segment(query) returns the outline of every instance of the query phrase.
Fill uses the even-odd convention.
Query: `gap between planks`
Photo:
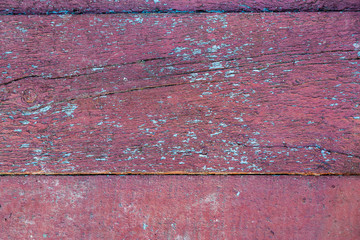
[[[316,11],[300,11],[294,10],[272,11],[241,11],[233,10],[235,11],[208,10],[186,11],[171,10],[159,11],[129,11],[107,12],[72,12],[66,13],[58,12],[36,13],[16,13],[0,14],[0,16],[9,16],[9,15],[13,16],[22,15],[30,16],[53,15],[115,15],[120,14],[125,15],[130,14],[128,15],[149,14],[198,14],[217,13],[221,14],[236,13],[246,14],[263,13],[303,13],[301,12],[308,13],[325,13],[329,12],[340,13],[356,13],[360,11],[356,10],[348,10],[350,11],[344,10],[323,10],[321,9]]]
[[[181,171],[159,172],[113,172],[109,171],[103,172],[74,172],[52,173],[48,173],[40,171],[36,172],[26,172],[20,173],[0,172],[0,176],[22,176],[33,175],[56,176],[70,176],[103,175],[186,175],[196,175],[200,176],[213,175],[255,175],[262,176],[260,175],[271,176],[287,175],[290,176],[360,176],[360,173],[325,173],[303,172],[269,172],[265,173],[257,172],[187,172]]]

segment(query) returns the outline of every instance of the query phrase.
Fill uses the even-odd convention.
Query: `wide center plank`
[[[227,173],[360,173],[360,122],[359,99],[360,13],[343,13],[181,14],[19,16],[1,16],[0,35],[0,173],[8,173],[202,173],[206,172]]]

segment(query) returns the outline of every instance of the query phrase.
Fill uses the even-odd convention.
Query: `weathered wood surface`
[[[360,173],[360,126],[359,97],[360,13],[278,13],[248,14],[190,14],[94,15],[2,16],[0,28],[0,91],[1,95],[0,173],[149,172],[181,172],[340,173]]]
[[[0,239],[178,239],[277,239],[358,240],[360,235],[360,177],[313,177],[265,176],[81,176],[53,177],[34,176],[30,177],[0,177],[0,221]]]
[[[304,0],[300,1],[296,0],[226,0],[222,1],[216,0],[129,0],[98,0],[94,1],[86,0],[70,0],[65,1],[57,0],[49,0],[45,1],[39,0],[2,0],[0,3],[0,14],[38,14],[61,13],[101,13],[124,12],[151,12],[194,11],[240,11],[250,12],[277,11],[281,12],[286,11],[360,11],[360,1],[356,0],[344,0],[340,1],[336,0]]]

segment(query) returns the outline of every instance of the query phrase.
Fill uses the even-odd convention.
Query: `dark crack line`
[[[33,78],[40,78],[52,80],[61,79],[69,79],[78,77],[91,75],[103,72],[104,71],[96,71],[89,73],[75,74],[71,74],[62,76],[54,77],[44,77],[40,75],[32,75],[26,76],[11,80],[11,81],[3,83],[0,83],[0,86],[5,86],[10,84],[24,79]],[[79,69],[80,71],[87,70],[94,68],[109,68],[121,66],[136,64],[142,63],[150,61],[161,60],[168,58],[166,57],[159,57],[161,58],[156,58],[144,59],[132,62],[127,62],[118,64],[114,64],[98,66],[93,66]]]
[[[193,83],[202,84],[222,82],[230,81],[222,79],[220,80],[201,81],[193,82],[184,82],[180,83],[166,84],[154,86],[147,86],[138,88],[134,88],[120,91],[108,92],[100,94],[87,95],[82,97],[72,98],[65,99],[61,101],[55,102],[56,105],[65,102],[76,101],[74,100],[80,99],[93,98],[121,93],[126,93],[136,91],[166,87],[195,84]],[[172,76],[179,76],[193,74],[193,73],[216,72],[222,71],[230,69],[241,69],[245,65],[238,65],[240,66],[227,67],[223,68],[209,69],[194,71],[172,74],[167,74],[160,76],[144,78],[146,80],[156,78],[160,79],[165,78]],[[154,58],[144,59],[136,61],[119,64],[106,65],[100,66],[95,66],[79,69],[82,70],[87,70],[93,68],[108,68],[121,66],[135,64],[143,63],[148,61],[163,60],[169,57],[160,57],[158,58]],[[69,79],[77,77],[86,76],[96,74],[103,72],[104,71],[95,71],[97,72],[85,73],[81,74],[69,75],[57,77],[43,78],[46,79],[54,80],[59,79]],[[276,67],[279,65],[293,63],[293,61],[274,63],[262,68],[242,69],[243,73],[252,70],[261,70],[269,68]],[[1,85],[8,85],[14,82],[28,78],[43,77],[39,75],[30,75],[24,77],[18,78],[8,82],[0,84]],[[352,50],[336,50],[332,51],[324,51],[317,53],[311,53],[314,54],[320,54],[328,52],[343,52],[354,51]],[[223,60],[215,61],[205,61],[210,63],[213,62],[223,62],[239,60],[244,58],[234,58],[232,59]],[[33,111],[39,110],[45,106],[42,106],[35,109],[31,109]],[[261,56],[262,55],[250,57],[253,58]],[[279,55],[281,53],[274,53]],[[305,65],[312,65],[311,63]],[[335,61],[330,63],[336,63]],[[308,55],[306,54],[300,54],[303,55]]]
[[[14,79],[8,82],[0,83],[0,86],[5,86],[21,80],[31,78],[42,77],[39,75],[30,75],[22,77],[15,79]]]
[[[188,82],[184,82],[182,83],[164,84],[163,85],[149,86],[138,88],[134,88],[126,90],[110,92],[100,93],[102,94],[87,95],[82,97],[76,98],[65,99],[65,100],[54,103],[56,104],[60,104],[64,102],[69,102],[74,101],[79,99],[94,98],[111,95],[114,95],[120,93],[127,93],[132,92],[145,90],[152,89],[163,88],[168,87],[186,85],[191,84],[193,83]],[[207,81],[210,82],[216,82],[214,81]],[[38,109],[33,109],[36,110]]]
[[[114,95],[120,93],[126,93],[130,92],[146,90],[160,88],[178,86],[184,85],[199,84],[217,83],[230,81],[231,80],[221,79],[219,80],[201,81],[176,83],[159,85],[153,86],[147,86],[138,88],[134,88],[120,91],[106,92],[98,94],[84,95],[79,97],[73,98],[68,98],[61,101],[55,102],[51,102],[52,105],[53,104],[57,105],[62,103],[67,102],[75,101],[79,99],[93,98],[102,97],[100,96]],[[235,67],[223,68],[207,70],[198,71],[183,73],[173,74],[169,75],[165,75],[157,77],[158,79],[165,78],[171,76],[179,76],[187,74],[197,73],[208,72],[215,72],[229,69],[233,69],[243,67],[241,66],[237,66]],[[32,111],[36,111],[50,104],[50,103],[49,103],[44,106],[45,105],[43,105],[37,108],[32,109]],[[147,80],[153,78],[143,78]],[[275,86],[272,88],[276,88],[279,86]],[[90,75],[88,74],[81,74],[84,75]],[[92,73],[90,74],[94,74],[96,73]],[[52,79],[56,79],[58,78],[54,78]],[[328,80],[332,80],[334,79],[330,79]]]
[[[91,75],[103,72],[104,71],[95,71],[90,73],[72,74],[62,76],[54,77],[44,77],[40,75],[32,75],[20,77],[4,83],[0,83],[0,86],[6,86],[18,81],[30,78],[40,78],[52,80],[61,79],[69,79],[78,77]],[[253,56],[245,57],[224,59],[214,60],[209,60],[199,61],[184,63],[160,65],[157,67],[167,67],[177,65],[184,65],[204,63],[227,62],[235,61],[240,60],[256,58],[264,56],[281,54],[290,52],[294,51],[284,51],[286,52],[281,52],[265,54]],[[173,57],[160,57],[156,58],[142,59],[136,61],[117,64],[104,65],[100,66],[93,66],[79,69],[77,69],[81,71],[88,70],[94,68],[109,68],[129,65],[145,63],[145,62],[168,59]],[[245,66],[234,66],[234,67],[210,69],[198,71],[178,73],[174,74],[168,74],[160,76],[157,76],[157,78],[162,78],[164,77],[182,75],[196,73],[209,72],[219,70],[223,70],[239,68]],[[315,53],[295,53],[289,55],[312,55],[328,53],[341,52],[354,52],[354,50],[332,50],[328,51],[322,51]],[[261,68],[257,68],[249,69],[247,70],[262,70],[273,66],[287,64],[294,64],[295,59],[291,61],[281,62],[276,62],[272,63],[267,66]],[[333,64],[337,64],[339,62],[325,62],[322,63],[297,64],[298,66],[317,65]],[[343,61],[359,60],[360,58],[354,58],[352,59],[340,59]],[[266,61],[254,62],[257,63],[267,62]],[[299,61],[305,61],[304,59]]]
[[[194,82],[181,82],[183,83],[163,84],[164,85],[149,86],[138,88],[134,88],[126,90],[109,92],[100,93],[100,94],[87,95],[74,98],[69,98],[56,102],[51,102],[47,104],[41,106],[37,108],[31,109],[31,113],[52,104],[57,105],[66,102],[70,102],[75,101],[81,99],[93,98],[97,98],[99,97],[113,95],[121,93],[126,93],[138,91],[153,89],[169,87],[177,86],[188,85],[194,84]],[[227,80],[213,80],[211,81],[204,81],[198,82],[202,84],[210,83],[223,82]]]

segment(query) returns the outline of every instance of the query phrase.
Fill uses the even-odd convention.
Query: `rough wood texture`
[[[2,16],[0,28],[0,91],[1,95],[0,114],[0,170],[4,173],[149,172],[221,172],[360,173],[360,127],[359,97],[360,13],[291,13],[241,14],[186,14],[98,15]]]
[[[0,239],[186,239],[286,239],[301,240],[305,239],[328,240],[358,240],[360,235],[360,204],[359,200],[360,190],[360,177],[300,177],[278,176],[108,176],[58,177],[34,176],[30,177],[0,177],[0,221]]]
[[[98,0],[94,1],[86,0],[49,0],[45,1],[39,0],[2,0],[0,3],[0,14],[38,14],[61,13],[100,13],[123,12],[156,12],[161,11],[165,12],[172,11],[242,11],[250,12],[275,11],[283,12],[281,11],[356,11],[360,10],[360,0],[344,0],[340,1],[336,0],[280,0],[226,0],[222,1],[216,0],[129,0]]]

